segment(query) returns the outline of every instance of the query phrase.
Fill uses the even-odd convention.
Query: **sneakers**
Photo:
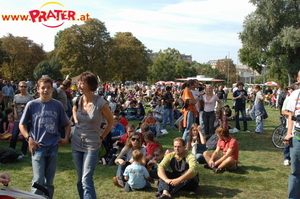
[[[290,163],[288,159],[285,159],[283,165],[288,166],[290,165]]]
[[[123,188],[124,186],[124,182],[121,180],[116,176],[115,177],[114,176],[112,180],[114,185],[118,187]]]
[[[250,133],[250,131],[249,130],[245,130],[245,132]]]
[[[238,133],[240,131],[236,128],[232,128],[234,129],[229,129],[229,133]]]
[[[27,154],[23,154],[19,156],[18,157],[17,159],[19,160],[25,157],[29,157],[28,156]]]

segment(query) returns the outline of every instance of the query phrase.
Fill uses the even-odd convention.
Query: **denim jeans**
[[[169,118],[170,121],[170,129],[173,130],[174,130],[174,118],[173,109],[164,109],[163,116],[163,120],[162,129],[166,129],[166,125]]]
[[[169,191],[169,192],[172,197],[178,190],[183,189],[181,190],[193,191],[197,188],[200,180],[198,176],[198,175],[194,177],[194,178],[183,181],[175,187],[166,183],[166,182],[161,179],[159,181],[158,188],[158,192],[162,193],[164,189],[165,190]],[[169,172],[170,171],[165,171],[167,176],[169,179],[173,179],[177,178],[181,176],[181,174]]]
[[[261,116],[257,117],[256,118],[256,127],[255,132],[259,133],[263,133],[263,118],[262,120]]]
[[[34,151],[34,155],[30,157],[32,158],[33,177],[32,181],[34,184],[34,182],[47,188],[49,192],[50,196],[48,197],[51,199],[53,198],[54,191],[53,180],[55,175],[57,163],[57,159],[58,145],[53,146],[45,148],[38,148]],[[35,188],[31,188],[31,192],[35,194],[43,195],[43,193]]]
[[[72,153],[76,170],[77,172],[78,179],[77,183],[77,187],[80,199],[94,199],[96,198],[96,194],[94,186],[93,177],[96,166],[98,159],[99,148],[98,150],[90,152],[83,152],[72,150]]]
[[[235,127],[239,130],[240,130],[239,117],[239,112],[241,112],[243,120],[244,130],[244,131],[248,130],[247,127],[247,123],[246,114],[245,107],[241,107],[243,108],[235,108],[235,112],[238,114],[235,116]]]
[[[284,145],[284,151],[283,149],[284,156],[284,160],[290,160],[290,145]]]
[[[187,114],[187,124],[183,134],[182,138],[185,142],[186,143],[188,142],[190,131],[190,129],[193,123],[195,123],[195,118],[194,113],[193,111],[189,111]]]
[[[300,154],[300,141],[294,138],[292,138],[292,142],[290,148],[291,166],[291,172],[289,176],[288,185],[288,198],[291,199],[299,199],[300,197]]]
[[[120,179],[125,182],[127,180],[125,180],[123,175],[125,170],[128,165],[130,165],[129,161],[128,163],[127,161],[125,165],[118,164],[118,166],[116,176],[120,178],[118,179]]]
[[[15,121],[14,124],[13,132],[11,138],[10,144],[10,148],[16,149],[16,145],[19,133],[20,133],[19,126],[19,121]],[[28,143],[23,136],[22,142],[22,146],[21,148],[22,154],[26,155],[27,153],[28,147]],[[28,122],[27,129],[29,133],[30,130],[30,125]]]
[[[211,135],[215,134],[214,133],[214,123],[216,118],[215,113],[214,111],[210,112],[205,112],[204,110],[203,115],[204,131],[204,133],[206,136]]]

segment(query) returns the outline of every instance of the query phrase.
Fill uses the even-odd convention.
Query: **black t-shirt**
[[[240,97],[242,98],[237,98],[235,101],[235,109],[241,108],[245,108],[246,101],[245,97]],[[242,89],[243,90],[237,90],[233,93],[233,97],[237,97],[241,94],[245,96],[248,96],[246,90]]]
[[[225,92],[223,91],[225,90],[218,90],[217,89],[216,94],[219,99],[224,99]]]
[[[164,93],[163,97],[164,103],[164,109],[172,109],[172,104],[173,100],[170,101],[172,102],[167,102],[166,100],[174,99],[173,98],[173,97],[171,93],[166,93],[168,92]]]

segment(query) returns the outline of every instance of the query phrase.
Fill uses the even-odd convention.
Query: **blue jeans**
[[[291,167],[291,172],[289,176],[288,187],[288,198],[291,199],[299,199],[300,197],[300,154],[300,141],[294,138],[292,138],[292,142],[290,146]]]
[[[163,116],[163,121],[162,128],[165,129],[166,129],[166,125],[169,117],[170,121],[170,129],[173,130],[174,130],[174,120],[173,109],[164,109]]]
[[[235,117],[235,127],[239,130],[240,130],[239,117],[239,112],[241,112],[243,120],[244,130],[244,131],[248,130],[247,127],[247,123],[246,114],[245,107],[239,108],[238,109],[236,106],[235,111],[237,114]]]
[[[76,170],[77,172],[78,179],[77,183],[77,187],[80,199],[94,199],[96,198],[96,194],[94,186],[93,178],[94,170],[95,170],[98,159],[99,148],[98,150],[90,152],[83,152],[72,150],[72,153]]]
[[[284,145],[284,151],[283,149],[284,156],[284,160],[290,160],[290,145]]]
[[[53,180],[55,175],[57,163],[57,159],[58,145],[56,145],[51,147],[45,148],[38,148],[34,151],[34,155],[30,157],[32,158],[33,177],[32,181],[34,184],[34,182],[47,188],[49,192],[49,198],[52,199],[53,197],[54,191]],[[35,194],[43,195],[43,193],[35,188],[31,188],[31,192]]]
[[[216,118],[215,113],[214,111],[210,112],[205,112],[204,110],[203,115],[204,131],[204,133],[206,136],[211,135],[215,134],[214,133],[214,123]]]
[[[188,141],[190,132],[190,129],[193,123],[195,123],[195,118],[194,113],[193,111],[189,111],[187,114],[187,124],[184,132],[182,138],[185,142],[185,145]]]
[[[255,132],[259,133],[263,133],[263,119],[260,117],[256,117],[256,127]]]

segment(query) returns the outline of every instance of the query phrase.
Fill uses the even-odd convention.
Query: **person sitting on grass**
[[[124,182],[126,181],[124,178],[124,172],[127,166],[133,163],[132,155],[132,151],[136,150],[137,149],[141,150],[144,155],[142,160],[142,164],[145,165],[146,165],[146,160],[145,156],[146,154],[146,150],[143,146],[142,148],[142,142],[140,134],[136,132],[134,132],[130,134],[128,139],[127,140],[126,145],[118,156],[115,161],[116,164],[118,164],[118,168],[117,173],[115,177],[113,177],[113,183],[118,187],[124,188]]]
[[[161,147],[161,145],[158,141],[154,139],[155,137],[155,136],[152,132],[148,131],[143,134],[145,142],[146,142],[146,160],[151,160],[154,156],[154,150],[159,147]]]
[[[162,147],[159,147],[154,150],[154,155],[152,159],[148,161],[147,166],[148,171],[150,176],[154,181],[157,185],[159,179],[157,171],[158,165],[162,160],[164,157],[164,151]]]
[[[207,150],[206,143],[206,139],[209,137],[207,137],[202,134],[202,130],[201,126],[196,123],[193,123],[190,130],[190,135],[187,146],[187,150],[188,150],[192,149],[192,153],[196,156],[197,161],[202,164],[206,163],[205,162],[205,158],[204,160],[203,153]]]
[[[229,135],[229,130],[228,126],[224,125],[221,125],[221,126],[217,128],[215,132],[219,137],[220,138],[217,143],[217,147],[215,151],[212,153],[206,150],[203,154],[207,164],[203,167],[212,169],[215,173],[220,173],[225,171],[225,170],[229,171],[233,171],[237,169],[238,161],[238,155],[239,151],[238,144],[237,140]],[[222,155],[220,158],[219,155],[222,150]]]
[[[146,180],[151,178],[150,177],[148,172],[146,168],[142,165],[144,156],[143,152],[140,150],[133,150],[132,155],[133,162],[131,165],[127,166],[125,170],[123,175],[125,180],[128,180],[125,184],[124,189],[126,192],[133,191],[139,191],[147,189],[147,188],[151,188],[151,184]]]
[[[146,118],[145,116],[144,119],[140,122],[142,123],[146,122],[149,125],[150,131],[156,135],[160,135],[159,134],[161,130],[161,129],[160,125],[161,126],[160,122],[153,117],[153,115],[152,111],[149,111]]]
[[[166,199],[170,198],[180,189],[191,191],[195,190],[198,186],[199,182],[198,171],[199,173],[198,165],[195,156],[191,152],[185,150],[185,141],[179,137],[174,139],[173,143],[174,145],[174,151],[166,155],[162,161],[158,166],[158,175],[160,179],[158,187],[158,192],[154,195],[160,199]],[[167,168],[171,168],[172,172],[166,171]]]

